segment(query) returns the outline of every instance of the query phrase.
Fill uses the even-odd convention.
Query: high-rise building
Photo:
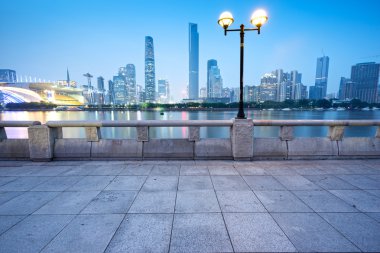
[[[277,76],[273,73],[267,73],[263,75],[261,79],[261,83],[259,87],[259,101],[263,102],[264,101],[276,101],[277,99]]]
[[[126,84],[125,79],[123,76],[119,75],[113,77],[113,99],[114,104],[125,104],[127,103],[126,98]]]
[[[129,104],[136,104],[137,102],[136,83],[136,76],[135,65],[133,64],[127,64],[126,69],[126,86],[127,100]]]
[[[355,92],[356,92],[354,83],[349,78],[341,77],[339,89],[338,98],[341,100],[350,100],[354,98],[355,98]]]
[[[0,82],[15,83],[17,82],[16,71],[8,69],[0,69]]]
[[[146,102],[155,102],[155,66],[154,51],[153,38],[149,36],[146,36],[145,39],[145,98]]]
[[[198,99],[199,97],[199,34],[197,30],[197,24],[191,23],[189,23],[189,99]]]
[[[378,100],[378,92],[380,68],[380,64],[373,62],[366,63],[360,63],[352,66],[351,71],[351,80],[354,84],[355,90],[355,97],[363,101],[370,103],[376,103]]]
[[[290,74],[291,80],[291,98],[289,98],[293,100],[297,100],[301,99],[300,94],[301,94],[302,80],[302,74],[297,71],[298,70],[295,70],[291,71],[291,76]],[[297,91],[297,87],[299,87],[299,91]]]
[[[114,99],[113,84],[112,80],[109,80],[108,83],[108,90],[105,97],[105,103],[108,104],[114,104]]]
[[[104,78],[101,76],[100,75],[97,79],[97,89],[100,91],[104,91]]]
[[[220,68],[219,70],[218,66],[211,66],[211,67],[209,70],[208,82],[209,84],[208,98],[221,98],[222,96],[223,84],[223,80],[220,73]]]
[[[199,97],[203,99],[206,98],[207,98],[207,88],[206,87],[202,87],[200,90],[200,94]]]
[[[168,103],[169,101],[170,94],[169,91],[169,84],[168,80],[164,79],[158,79],[158,101],[161,103]]]
[[[211,71],[210,73],[211,67],[216,66],[217,66],[217,61],[213,59],[209,59],[211,60],[208,60],[207,65],[207,96],[208,98],[212,98],[212,90],[210,81],[210,77]]]
[[[328,56],[325,56],[317,58],[316,72],[316,76],[315,83],[314,87],[310,87],[310,93],[309,95],[310,99],[322,99],[326,97],[327,91],[328,76],[329,62],[329,58]]]

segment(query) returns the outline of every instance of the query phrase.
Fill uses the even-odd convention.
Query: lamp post
[[[259,35],[261,27],[268,19],[267,15],[265,11],[260,9],[256,11],[252,14],[250,22],[257,27],[255,28],[245,28],[243,23],[240,25],[240,29],[227,29],[234,21],[231,12],[224,12],[219,16],[218,24],[222,26],[226,37],[227,32],[234,31],[240,31],[240,89],[239,110],[236,119],[246,119],[243,105],[243,80],[244,58],[244,31],[256,31]]]

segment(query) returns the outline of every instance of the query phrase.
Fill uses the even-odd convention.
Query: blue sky
[[[217,59],[224,82],[224,86],[237,87],[239,83],[239,33],[230,33],[225,37],[222,29],[217,23],[220,13],[228,9],[234,15],[235,23],[231,26],[237,29],[241,23],[250,26],[249,20],[253,11],[258,8],[266,8],[269,18],[268,23],[263,27],[261,35],[251,32],[246,32],[245,43],[245,85],[258,85],[263,74],[279,68],[285,71],[298,70],[303,74],[303,83],[309,86],[314,84],[316,62],[316,58],[324,54],[330,57],[328,92],[337,92],[341,75],[349,78],[351,65],[361,62],[373,61],[380,62],[380,1],[376,0],[353,1],[349,0],[259,0],[255,1],[241,0],[233,1],[211,0],[73,0],[0,0],[1,9],[0,22],[0,68],[16,69],[17,74],[52,80],[66,79],[66,67],[70,69],[71,78],[82,84],[87,80],[81,75],[87,72],[110,79],[116,74],[119,67],[131,63],[136,65],[137,83],[144,86],[144,39],[146,35],[154,37],[156,65],[156,78],[165,78],[169,80],[174,97],[178,99],[188,83],[188,22],[198,23],[200,42],[200,88],[206,85],[206,65],[208,59]]]

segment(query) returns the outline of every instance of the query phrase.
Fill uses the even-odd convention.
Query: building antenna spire
[[[67,68],[67,85],[69,88],[70,84],[70,79],[68,67]]]

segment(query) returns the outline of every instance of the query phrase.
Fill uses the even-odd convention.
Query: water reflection
[[[159,111],[94,111],[90,112],[84,111],[54,111],[42,112],[6,111],[0,113],[0,120],[37,120],[43,123],[54,120],[216,120],[231,119],[236,116],[236,111],[194,111],[164,112],[163,116]],[[380,111],[256,111],[250,110],[246,112],[247,117],[255,119],[333,119],[339,120],[352,119],[380,119]],[[188,127],[155,127],[150,129],[149,133],[151,138],[187,138],[188,134]],[[136,138],[137,133],[135,128],[120,128],[109,127],[100,129],[103,137],[108,139],[121,138]],[[319,137],[326,136],[328,131],[328,127],[294,127],[294,133],[296,137]],[[201,127],[200,132],[201,138],[227,138],[231,135],[229,127]],[[347,127],[345,130],[345,136],[356,136],[361,137],[374,136],[376,131],[376,127]],[[254,137],[278,137],[279,127],[254,127]],[[83,138],[85,135],[84,128],[63,128],[63,134],[65,138]],[[5,128],[9,138],[27,138],[27,128]]]

